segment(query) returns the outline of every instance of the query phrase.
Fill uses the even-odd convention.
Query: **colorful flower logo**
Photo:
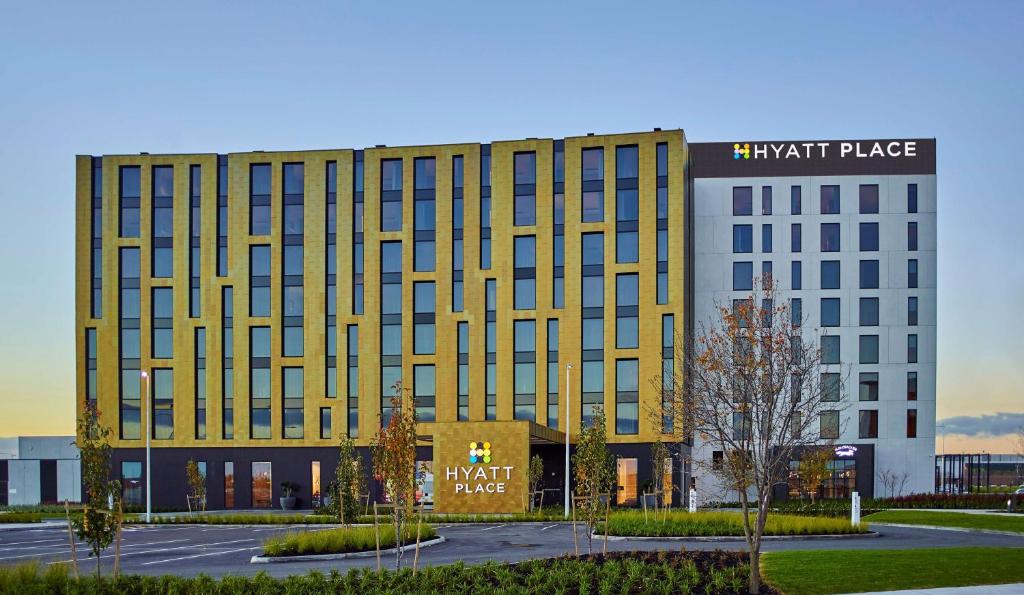
[[[491,463],[491,444],[488,442],[471,442],[469,452],[469,463],[473,464],[480,463]]]
[[[736,143],[733,145],[734,149],[733,156],[734,160],[745,159],[750,159],[750,144],[746,143],[742,144]]]

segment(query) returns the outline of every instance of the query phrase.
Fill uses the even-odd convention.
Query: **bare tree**
[[[817,333],[805,328],[802,319],[794,320],[790,302],[779,303],[774,282],[755,280],[751,294],[730,304],[718,304],[718,317],[700,325],[696,339],[684,349],[678,349],[672,378],[655,381],[663,393],[663,415],[684,432],[691,432],[712,448],[723,452],[723,457],[708,468],[727,488],[737,491],[743,513],[744,534],[750,555],[750,593],[759,593],[761,584],[759,566],[762,537],[773,487],[788,482],[789,464],[801,450],[838,437],[844,375],[837,365],[824,365]]]

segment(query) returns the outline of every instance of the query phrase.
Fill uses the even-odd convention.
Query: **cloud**
[[[959,416],[938,420],[937,425],[942,427],[937,429],[939,434],[956,434],[970,436],[997,436],[1018,433],[1024,426],[1024,413],[999,412],[994,414],[975,416]]]

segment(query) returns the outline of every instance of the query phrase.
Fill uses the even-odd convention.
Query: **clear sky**
[[[3,2],[0,25],[0,435],[73,432],[74,358],[74,154],[282,150],[496,140],[683,127],[690,140],[934,137],[938,138],[938,384],[938,413],[963,435],[948,435],[945,447],[1009,451],[1009,437],[986,435],[1024,422],[1024,274],[1020,144],[1024,134],[1024,3],[905,2],[781,3],[519,2],[167,2],[163,3]]]

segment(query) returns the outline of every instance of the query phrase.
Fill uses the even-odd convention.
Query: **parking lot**
[[[262,571],[277,576],[320,570],[325,572],[360,567],[373,567],[376,563],[374,556],[325,562],[294,562],[251,565],[250,558],[261,551],[263,542],[268,536],[287,531],[323,531],[325,526],[129,526],[124,530],[121,549],[121,572],[141,574],[209,575],[214,576],[252,574]],[[420,554],[420,564],[439,565],[462,561],[470,565],[490,560],[511,561],[571,554],[574,550],[572,526],[565,523],[509,523],[505,524],[469,524],[437,525],[438,532],[447,539],[445,543],[423,549]],[[960,546],[1024,546],[1024,536],[958,532],[931,529],[876,526],[880,536],[837,539],[798,538],[765,541],[764,551],[784,549],[876,549]],[[33,560],[49,565],[71,560],[66,524],[48,523],[40,526],[0,528],[0,565],[12,565]],[[608,550],[707,549],[744,549],[743,541],[653,540],[609,540]],[[85,571],[91,571],[95,562],[88,554],[88,547],[80,541],[77,546],[80,566]],[[106,573],[112,568],[113,551],[111,547],[100,557]],[[581,526],[577,531],[581,549],[586,550],[586,540]],[[393,554],[385,558],[385,564],[393,564]],[[594,541],[595,551],[601,548],[600,538]],[[407,553],[406,561],[411,564],[412,554]]]

